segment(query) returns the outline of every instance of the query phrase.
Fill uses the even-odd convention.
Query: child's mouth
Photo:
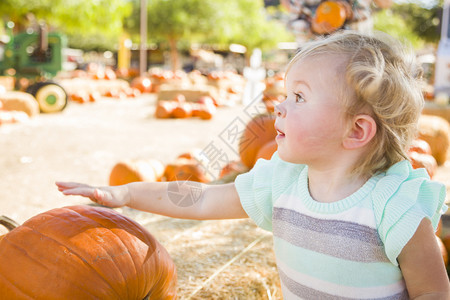
[[[279,139],[277,138],[281,138],[285,137],[285,136],[284,132],[283,132],[278,129],[276,129],[277,133],[277,137],[275,138]]]

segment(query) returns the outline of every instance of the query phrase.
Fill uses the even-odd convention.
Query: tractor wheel
[[[46,113],[50,113],[62,111],[66,107],[68,100],[67,94],[63,87],[53,82],[40,82],[33,85],[28,89],[35,97],[39,105],[41,112]]]

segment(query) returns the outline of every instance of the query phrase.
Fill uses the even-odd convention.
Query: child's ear
[[[376,134],[376,123],[374,119],[368,115],[362,114],[354,117],[351,122],[349,130],[347,134],[344,139],[343,144],[344,148],[349,150],[354,149],[360,148],[368,144]]]

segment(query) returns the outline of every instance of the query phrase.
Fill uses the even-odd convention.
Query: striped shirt
[[[332,203],[320,203],[312,199],[308,190],[308,168],[304,165],[297,165],[283,162],[276,153],[271,160],[259,160],[253,169],[248,173],[240,175],[235,182],[243,206],[247,213],[260,227],[273,232],[274,247],[283,293],[285,299],[409,299],[401,271],[396,260],[403,247],[412,236],[423,218],[428,216],[435,228],[446,207],[443,203],[445,198],[445,187],[439,183],[430,181],[424,170],[413,170],[407,161],[401,162],[393,166],[385,173],[374,176],[365,183],[358,191],[346,198]]]

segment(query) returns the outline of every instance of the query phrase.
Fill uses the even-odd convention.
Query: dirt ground
[[[229,160],[238,159],[232,128],[240,128],[249,118],[241,105],[220,107],[212,120],[192,119],[157,119],[153,117],[156,98],[154,94],[145,94],[135,99],[121,99],[104,98],[97,102],[82,104],[71,102],[63,112],[52,114],[41,114],[27,122],[0,126],[0,213],[22,223],[30,217],[53,208],[77,204],[88,204],[87,200],[81,197],[66,197],[57,191],[54,181],[75,181],[107,186],[111,168],[122,159],[139,159],[156,158],[165,164],[171,162],[180,154],[186,152],[213,149]],[[195,221],[172,219],[124,208],[117,211],[132,217],[147,228],[167,249],[177,265],[179,281],[179,295],[181,299],[280,299],[279,285],[271,246],[272,242],[269,234],[259,229],[249,220],[207,221]],[[211,167],[212,176],[219,174]]]
[[[63,197],[57,190],[54,181],[74,181],[90,183],[96,185],[107,185],[111,169],[119,161],[125,159],[141,159],[156,158],[165,164],[174,160],[179,154],[196,149],[203,150],[211,143],[215,143],[223,152],[227,152],[230,160],[238,157],[235,153],[225,145],[220,145],[219,135],[233,120],[240,113],[241,107],[221,107],[213,119],[206,121],[195,118],[185,119],[155,119],[153,115],[155,96],[151,94],[145,94],[136,99],[119,100],[106,97],[95,103],[80,104],[71,102],[63,112],[52,114],[41,114],[27,122],[0,126],[0,204],[0,213],[21,222],[38,213],[59,206],[85,202],[82,198],[72,197]]]
[[[194,149],[203,150],[214,148],[231,160],[238,158],[232,139],[233,128],[249,120],[242,105],[221,107],[214,118],[208,121],[193,118],[164,120],[153,118],[155,95],[145,94],[136,99],[116,100],[105,98],[95,103],[80,104],[72,103],[61,113],[39,115],[28,122],[0,126],[0,215],[5,215],[20,223],[37,214],[53,208],[76,204],[84,204],[89,202],[81,197],[65,197],[57,191],[54,181],[75,181],[107,186],[110,172],[115,163],[124,159],[136,159],[155,158],[166,164],[172,161],[180,154]],[[214,221],[192,221],[172,219],[126,209],[118,210],[132,217],[149,229],[168,250],[176,262],[179,274],[180,299],[281,299],[271,245],[272,241],[269,234],[257,228],[248,220]],[[450,188],[450,166],[439,167],[435,179],[443,182]]]

